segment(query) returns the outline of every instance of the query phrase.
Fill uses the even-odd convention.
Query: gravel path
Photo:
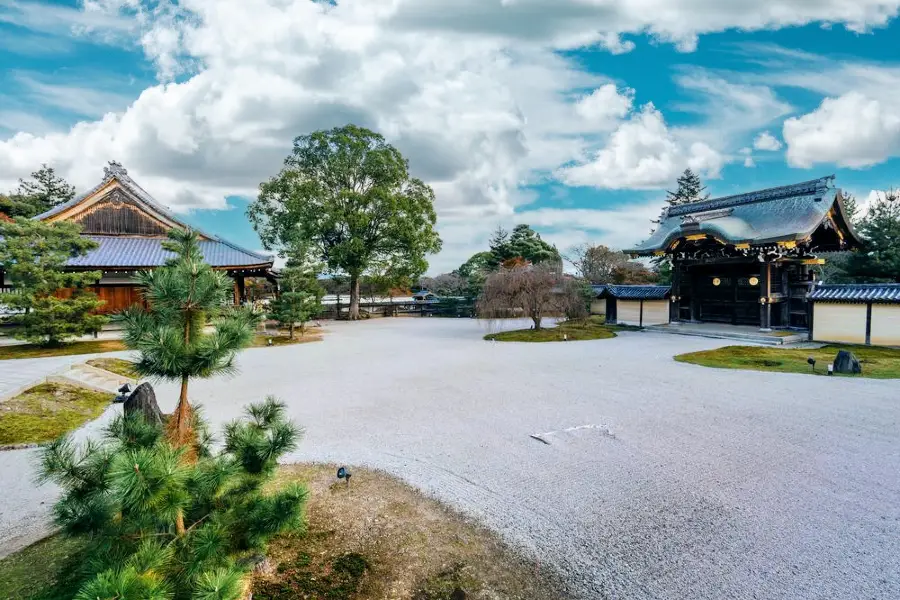
[[[238,416],[243,405],[273,393],[289,403],[291,415],[309,431],[294,459],[335,461],[383,468],[478,518],[535,556],[538,568],[559,569],[578,598],[642,599],[893,600],[900,597],[900,392],[898,381],[856,380],[709,369],[673,362],[673,354],[725,345],[724,341],[645,333],[627,333],[614,340],[533,345],[483,342],[483,325],[471,320],[386,319],[355,324],[332,324],[323,343],[244,352],[238,377],[192,383],[192,400],[204,403],[209,418],[218,424]],[[44,517],[55,491],[30,485],[27,451],[0,454],[0,481],[5,492],[0,522],[0,548]],[[164,410],[171,410],[177,389],[169,384],[157,388]]]

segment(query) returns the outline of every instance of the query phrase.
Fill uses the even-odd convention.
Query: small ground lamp
[[[352,474],[343,466],[338,469],[337,474],[337,478],[345,480],[348,485]]]
[[[115,397],[114,402],[124,402],[128,398],[131,393],[131,388],[129,384],[125,383],[117,390],[119,394]]]
[[[815,372],[816,359],[811,356],[807,359],[807,363],[812,367],[812,371]]]
[[[827,370],[829,376],[832,376],[834,372],[834,367],[833,363],[828,365]]]
[[[267,344],[268,346],[272,346],[273,344],[273,340],[272,338],[268,338],[267,340]]]

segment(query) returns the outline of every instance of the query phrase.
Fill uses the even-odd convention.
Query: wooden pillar
[[[699,284],[699,276],[695,268],[688,271],[690,284],[690,315],[691,322],[700,322],[700,299],[698,294]]]
[[[672,270],[673,276],[671,289],[670,312],[670,321],[680,321],[680,312],[681,292],[682,266],[680,262],[673,260],[672,263]]]
[[[771,262],[763,262],[761,266],[760,281],[760,327],[762,331],[771,331],[771,305],[770,301],[772,281],[771,280]]]
[[[790,274],[791,270],[785,266],[783,266],[781,280],[781,293],[783,297],[781,308],[781,327],[787,327],[791,326],[792,293]]]
[[[243,276],[234,275],[234,302],[235,306],[240,306],[245,298],[245,280]]]
[[[867,345],[871,345],[872,314],[873,304],[872,302],[868,302],[866,306],[866,320],[865,343]]]

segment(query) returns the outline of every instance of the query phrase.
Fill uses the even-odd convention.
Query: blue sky
[[[705,0],[646,0],[642,3],[593,3],[582,0],[346,0],[333,4],[255,0],[7,0],[0,4],[0,190],[47,161],[83,190],[96,183],[107,160],[120,160],[142,186],[193,223],[253,249],[261,244],[243,214],[259,183],[277,172],[296,135],[353,121],[380,131],[409,157],[413,172],[434,186],[445,251],[432,259],[432,273],[452,269],[484,245],[491,229],[527,221],[562,249],[587,241],[626,247],[646,236],[666,190],[687,165],[698,170],[715,196],[837,174],[838,185],[865,200],[872,192],[900,184],[900,47],[899,0],[768,0],[711,4]]]

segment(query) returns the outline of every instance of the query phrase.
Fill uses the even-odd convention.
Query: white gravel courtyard
[[[536,558],[536,568],[558,569],[575,597],[629,599],[897,600],[900,587],[900,381],[877,381],[710,369],[673,362],[674,354],[726,345],[724,341],[647,333],[625,333],[612,340],[547,344],[483,342],[484,325],[472,320],[408,318],[329,324],[325,342],[245,351],[236,378],[192,382],[192,401],[202,403],[215,426],[238,416],[244,405],[272,393],[285,401],[308,433],[293,458],[372,466],[390,471],[491,526]],[[31,484],[33,451],[0,452],[0,546],[45,519],[55,492]],[[172,410],[177,393],[174,384],[156,387],[163,410]],[[2,372],[17,361],[2,361]]]

